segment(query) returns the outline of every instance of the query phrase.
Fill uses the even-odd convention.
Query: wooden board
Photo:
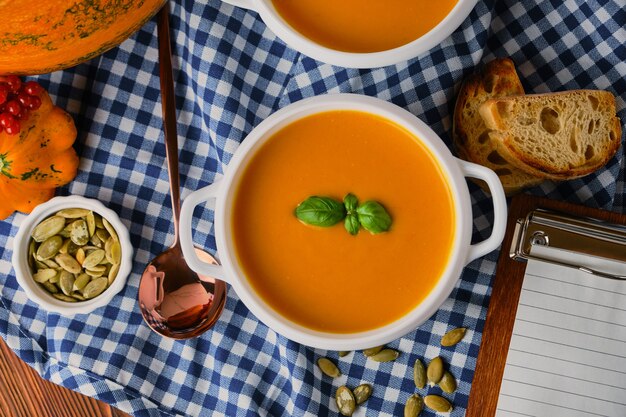
[[[104,403],[59,386],[43,379],[30,367],[18,358],[8,347],[0,337],[0,417],[122,417],[132,417]]]
[[[509,255],[514,227],[517,219],[523,218],[531,211],[537,208],[553,209],[564,213],[595,218],[619,224],[626,225],[626,215],[527,195],[518,195],[512,199],[509,211],[507,227],[498,263],[485,325],[468,403],[466,417],[490,417],[495,415],[503,375],[525,271],[526,263],[512,260]]]

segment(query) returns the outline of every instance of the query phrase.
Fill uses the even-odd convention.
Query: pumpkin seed
[[[88,231],[90,236],[94,235],[94,234],[96,230],[95,217],[93,212],[89,210],[89,213],[85,216],[86,224],[87,222]]]
[[[57,284],[59,282],[60,278],[60,271],[57,271],[57,274],[49,279],[48,282],[52,284]]]
[[[103,243],[98,236],[94,234],[94,235],[90,237],[90,243],[95,246],[99,248],[103,247]]]
[[[88,274],[84,273],[82,273],[75,279],[73,287],[73,291],[80,291],[90,282],[91,278]]]
[[[84,301],[87,299],[81,295],[81,294],[77,292],[73,292],[71,295],[71,296],[79,301]]]
[[[77,302],[77,300],[75,298],[68,296],[64,294],[57,293],[53,293],[52,296],[60,300],[68,302]]]
[[[423,389],[425,386],[427,381],[426,374],[426,370],[422,361],[418,358],[415,362],[413,372],[414,380],[415,384],[418,389]]]
[[[65,270],[71,273],[76,274],[80,273],[82,268],[78,261],[68,254],[59,254],[55,257],[55,261]]]
[[[81,246],[86,245],[89,240],[89,235],[86,222],[82,219],[80,219],[75,221],[71,224],[72,226],[70,230],[70,238],[76,245]]]
[[[456,381],[452,374],[448,371],[445,371],[443,376],[438,385],[442,390],[443,392],[448,393],[452,393],[456,391],[457,385]]]
[[[429,364],[427,370],[427,378],[431,386],[433,386],[441,380],[443,376],[443,361],[441,357],[435,357]]]
[[[102,221],[102,217],[96,214],[94,217],[95,217],[95,224],[97,229],[104,229],[104,226]]]
[[[110,270],[108,274],[108,281],[109,285],[111,285],[115,279],[119,270],[120,264],[115,264]]]
[[[32,239],[31,238],[29,242],[28,255],[28,260],[29,266],[31,270],[35,268],[35,261],[34,257],[36,246],[36,242]]]
[[[446,413],[452,411],[453,408],[451,403],[446,399],[440,396],[436,395],[428,395],[424,398],[424,402],[427,407],[437,412],[442,413]]]
[[[50,278],[54,277],[57,273],[57,271],[53,269],[39,269],[33,276],[33,278],[36,282],[41,283],[48,282]]]
[[[102,277],[104,275],[105,271],[103,270],[85,270],[85,273],[91,277],[96,278]]]
[[[75,279],[73,275],[67,271],[64,270],[59,273],[59,286],[61,290],[64,294],[69,296],[73,289]]]
[[[119,241],[117,234],[115,230],[109,222],[104,218],[102,218],[102,220],[104,227],[110,235],[115,241]]]
[[[108,254],[107,259],[112,264],[119,264],[121,260],[121,246],[119,242],[115,241],[111,244],[110,249],[110,253],[106,253]]]
[[[416,417],[420,414],[423,409],[424,401],[418,394],[414,394],[408,398],[404,410],[404,417]]]
[[[46,264],[40,261],[35,257],[34,256],[34,261],[36,268],[34,268],[35,270],[46,269],[50,267]]]
[[[369,357],[376,354],[382,350],[385,347],[381,345],[381,346],[374,347],[367,349],[363,350],[363,354],[368,357]]]
[[[448,332],[442,337],[441,342],[441,346],[447,347],[454,346],[462,340],[465,335],[467,328],[457,328],[452,330]]]
[[[54,257],[59,251],[63,243],[62,237],[56,235],[47,239],[42,243],[39,246],[36,252],[38,257],[41,261]]]
[[[91,211],[87,209],[79,208],[69,208],[67,209],[63,209],[57,212],[56,215],[59,216],[69,219],[79,218],[87,216]]]
[[[98,229],[95,234],[102,242],[106,242],[109,238],[110,237],[109,233],[105,230],[101,229]]]
[[[357,406],[365,402],[371,395],[373,390],[372,391],[372,386],[368,384],[361,384],[354,389],[353,392]]]
[[[387,362],[392,361],[398,358],[399,354],[399,352],[395,350],[391,349],[384,349],[379,352],[371,356],[369,356],[369,358],[377,362]]]
[[[42,242],[49,238],[58,234],[65,226],[65,218],[58,216],[53,216],[43,221],[32,230],[31,237],[37,242]]]
[[[97,249],[99,250],[95,250],[90,253],[86,257],[82,263],[83,268],[88,269],[92,269],[102,261],[105,257],[105,251],[101,249]]]
[[[105,290],[108,285],[108,279],[104,277],[100,278],[97,278],[89,282],[85,287],[82,292],[82,294],[86,299],[90,299],[95,297],[101,294]]]
[[[342,374],[341,373],[337,366],[333,362],[327,358],[322,357],[317,360],[318,366],[323,373],[328,376],[333,378],[338,377]]]
[[[350,352],[351,351],[339,351],[338,353],[339,357],[343,357],[347,356]]]
[[[47,267],[58,270],[60,267],[56,262],[51,259],[47,259],[42,261]]]
[[[356,406],[356,400],[351,390],[345,386],[341,386],[337,389],[335,397],[337,406],[340,413],[344,416],[352,416],[355,410]]]
[[[85,251],[82,249],[84,248],[80,248],[76,251],[75,258],[80,265],[84,267],[84,264],[83,266],[86,256]]]
[[[45,282],[41,284],[49,293],[54,294],[58,293],[58,289],[55,285],[50,283],[51,282]]]

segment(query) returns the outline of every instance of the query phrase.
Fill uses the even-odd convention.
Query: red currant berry
[[[30,112],[27,108],[23,108],[19,116],[17,116],[18,121],[19,120],[23,120],[27,119],[30,114]]]
[[[17,97],[17,99],[20,103],[22,106],[27,107],[30,101],[31,97],[31,96],[24,92],[21,92]]]
[[[18,116],[22,110],[22,107],[20,103],[16,100],[12,100],[6,103],[6,111],[14,116]]]
[[[41,92],[44,89],[35,81],[32,80],[25,83],[22,88],[24,92],[25,92],[29,95],[34,96],[38,96]]]
[[[0,126],[4,127],[5,129],[8,125],[12,124],[14,119],[12,115],[6,112],[2,113],[0,113]]]
[[[36,110],[40,107],[42,103],[40,98],[37,96],[31,96],[30,98],[29,96],[29,101],[26,107],[31,110]]]
[[[5,126],[5,130],[8,135],[15,135],[19,133],[20,131],[20,124],[17,120],[13,119],[12,123],[7,126]]]
[[[8,75],[6,78],[6,83],[8,86],[11,92],[16,93],[20,90],[22,83],[19,77],[15,75]]]
[[[8,98],[9,94],[9,88],[4,84],[0,84],[0,104],[2,104],[6,102]]]

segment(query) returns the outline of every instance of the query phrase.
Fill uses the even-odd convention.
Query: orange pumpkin
[[[9,135],[4,131],[0,133],[0,219],[5,219],[15,211],[30,213],[35,206],[50,199],[54,194],[55,188],[68,183],[76,176],[79,159],[72,146],[77,135],[76,127],[70,115],[58,107],[54,106],[47,92],[42,91],[40,95],[42,103],[40,108],[30,113],[27,119],[21,121],[21,129],[19,135]]]
[[[165,2],[164,0],[48,0],[44,1],[22,0],[0,0],[0,74],[22,74],[26,75],[46,73],[73,66],[97,56],[119,44],[137,30],[158,11]]]

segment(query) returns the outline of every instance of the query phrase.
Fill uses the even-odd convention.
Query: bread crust
[[[574,90],[565,92],[529,95],[513,99],[505,97],[490,99],[484,102],[479,109],[480,114],[486,126],[494,131],[490,137],[497,147],[498,151],[507,162],[520,169],[538,177],[555,180],[564,180],[577,178],[590,174],[606,164],[614,156],[621,144],[621,124],[615,113],[615,98],[611,93],[597,90]],[[536,115],[537,109],[531,106],[544,106],[548,107],[558,100],[566,100],[571,103],[591,95],[598,101],[597,107],[607,110],[601,113],[608,128],[606,141],[602,143],[602,153],[596,154],[590,159],[579,158],[584,162],[574,166],[570,164],[565,168],[555,163],[539,157],[534,153],[525,152],[519,145],[512,134],[512,122],[528,114]],[[522,102],[527,103],[525,113],[516,113],[517,107],[522,107]],[[562,139],[560,146],[565,147],[559,150],[564,154],[568,151],[566,143]],[[540,138],[549,135],[537,128],[536,137]],[[502,112],[507,112],[510,107],[511,114],[503,115]],[[577,134],[585,134],[582,128]],[[566,119],[563,123],[573,123]]]
[[[498,174],[507,195],[515,194],[525,188],[539,184],[542,180],[519,169],[503,160],[497,153],[497,143],[493,142],[486,136],[489,132],[478,112],[480,105],[490,98],[525,94],[523,87],[517,75],[513,61],[508,58],[498,58],[486,64],[479,73],[469,75],[464,81],[458,93],[453,119],[453,136],[454,146],[459,157],[465,160],[483,165],[493,170]]]

